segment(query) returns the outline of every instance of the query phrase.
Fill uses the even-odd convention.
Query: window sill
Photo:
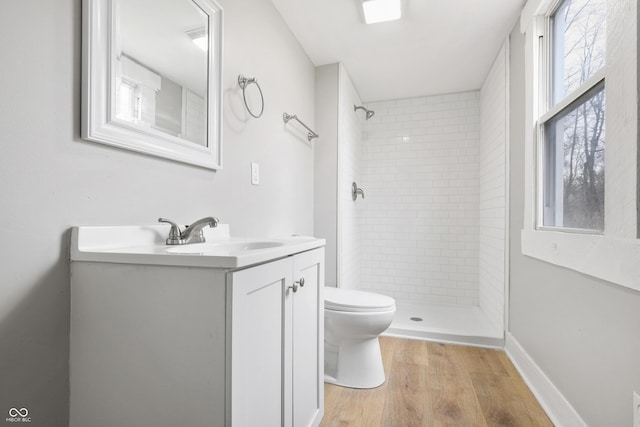
[[[640,291],[640,239],[622,239],[609,237],[601,235],[568,233],[555,231],[527,230],[521,230],[521,250],[524,255],[563,267],[629,288]]]

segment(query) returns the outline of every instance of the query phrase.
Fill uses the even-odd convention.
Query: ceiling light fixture
[[[401,0],[362,0],[363,9],[365,22],[368,24],[390,21],[400,19],[402,14],[401,11]]]
[[[202,27],[198,28],[192,30],[186,31],[187,34],[198,47],[204,51],[208,51],[208,40],[206,28]]]

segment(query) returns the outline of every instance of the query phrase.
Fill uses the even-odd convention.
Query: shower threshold
[[[396,301],[396,311],[393,322],[384,335],[397,337],[428,340],[440,342],[484,347],[499,348],[504,347],[504,336],[503,331],[492,325],[486,316],[478,306],[459,306],[449,305],[419,304]]]

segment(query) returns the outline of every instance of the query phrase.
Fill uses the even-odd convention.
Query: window
[[[640,164],[638,92],[640,76],[637,72],[638,56],[638,1],[632,0],[587,0],[528,0],[521,14],[520,29],[524,37],[525,103],[523,228],[521,232],[521,250],[524,255],[613,283],[640,291]]]
[[[120,90],[117,96],[117,108],[116,113],[118,117],[128,121],[134,122],[141,119],[140,112],[141,110],[140,105],[142,100],[141,99],[138,88],[135,83],[122,79],[120,83]]]
[[[538,215],[538,226],[599,231],[604,231],[605,151],[605,85],[606,5],[604,0],[563,0],[547,18],[547,37],[545,53],[547,68],[542,74],[543,81],[541,87],[546,88],[542,97],[539,131],[541,146],[539,163],[541,176]]]

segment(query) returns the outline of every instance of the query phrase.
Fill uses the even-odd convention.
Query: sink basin
[[[207,228],[203,230],[207,242],[182,245],[165,245],[169,229],[166,225],[134,226],[92,226],[74,227],[72,231],[71,258],[72,262],[83,261],[154,265],[223,268],[239,268],[257,264],[324,246],[326,240],[308,236],[288,236],[259,238],[231,237],[228,224],[218,224],[217,228]]]
[[[284,242],[266,241],[252,241],[250,242],[239,242],[217,243],[216,242],[208,243],[190,244],[177,246],[166,249],[167,253],[180,254],[207,254],[232,253],[256,250],[273,248],[283,246]]]

